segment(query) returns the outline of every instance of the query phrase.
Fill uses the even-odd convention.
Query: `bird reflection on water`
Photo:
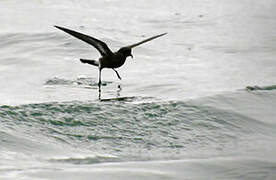
[[[121,84],[118,84],[116,92],[116,98],[112,98],[102,99],[101,96],[101,87],[99,88],[99,92],[98,97],[99,101],[105,101],[118,100],[126,99],[124,98],[126,97],[122,98],[121,95],[122,88]]]

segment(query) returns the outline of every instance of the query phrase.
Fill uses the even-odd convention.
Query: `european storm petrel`
[[[126,58],[129,56],[133,57],[131,53],[132,48],[149,41],[167,34],[167,33],[160,34],[149,38],[134,44],[120,48],[117,52],[112,52],[107,45],[103,42],[95,38],[69,29],[57,26],[54,26],[57,28],[81,40],[91,45],[97,49],[100,52],[101,56],[98,61],[94,60],[84,59],[80,59],[81,62],[96,66],[99,68],[99,84],[98,82],[99,87],[99,91],[100,91],[101,85],[101,70],[104,68],[109,68],[113,69],[116,73],[118,78],[121,79],[120,75],[119,74],[115,69],[121,66],[125,63]]]

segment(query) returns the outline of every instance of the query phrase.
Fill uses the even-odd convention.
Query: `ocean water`
[[[205,0],[153,0],[149,1],[105,0],[81,1],[69,0],[65,1],[39,0],[20,1],[16,0],[2,0],[0,4],[0,40],[0,179],[32,180],[87,179],[176,179],[182,180],[212,179],[276,179],[276,63],[275,59],[276,55],[276,2],[272,0],[259,1],[255,0],[233,1]],[[91,35],[105,41],[114,52],[121,47],[134,43],[151,36],[165,32],[167,35],[135,48],[133,52],[134,59],[129,58],[119,70],[122,80],[118,80],[116,74],[111,70],[103,69],[102,74],[103,85],[100,101],[97,88],[98,68],[79,63],[79,58],[97,59],[100,55],[94,48],[56,29],[54,25],[62,26]]]

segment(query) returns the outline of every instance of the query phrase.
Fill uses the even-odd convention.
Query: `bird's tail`
[[[81,62],[84,63],[91,64],[89,65],[99,66],[99,62],[95,60],[84,59],[80,59]]]

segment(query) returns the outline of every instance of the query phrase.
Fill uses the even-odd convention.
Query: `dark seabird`
[[[98,82],[99,87],[99,91],[100,91],[101,85],[101,70],[104,68],[109,68],[113,69],[116,73],[118,78],[121,79],[120,75],[119,74],[115,69],[121,66],[125,63],[127,57],[130,56],[133,58],[133,56],[131,53],[132,48],[133,48],[139,45],[147,42],[164,35],[168,33],[166,33],[160,34],[149,38],[134,44],[120,48],[117,52],[112,52],[107,45],[103,42],[97,39],[87,35],[62,27],[56,26],[55,27],[81,40],[91,45],[97,49],[100,52],[101,56],[98,61],[94,60],[86,59],[80,59],[81,62],[96,66],[99,68],[99,84]]]

